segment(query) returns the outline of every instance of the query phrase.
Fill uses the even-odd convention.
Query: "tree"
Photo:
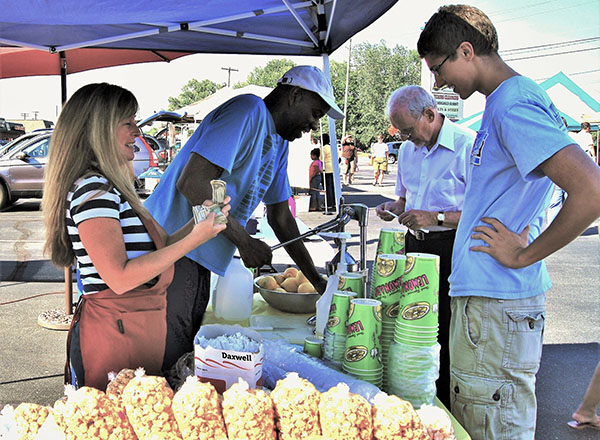
[[[359,44],[353,48],[350,73],[351,85],[348,100],[347,131],[353,134],[358,143],[366,146],[371,144],[379,133],[386,135],[390,124],[385,114],[385,107],[390,94],[399,87],[412,84],[420,84],[420,78],[421,62],[417,52],[398,45],[391,49],[387,47],[384,41],[375,44],[367,43]]]
[[[221,88],[225,86],[225,84],[218,84],[210,80],[206,79],[199,81],[196,79],[191,79],[186,85],[182,87],[182,91],[178,97],[169,97],[168,100],[169,104],[168,108],[170,111],[179,109],[186,106],[197,102],[211,95]]]
[[[239,82],[234,85],[234,88],[240,88],[251,84],[273,88],[277,85],[277,80],[281,78],[285,72],[296,65],[292,60],[285,58],[280,59],[275,59],[270,61],[263,67],[257,67],[250,72],[246,81],[244,82]]]

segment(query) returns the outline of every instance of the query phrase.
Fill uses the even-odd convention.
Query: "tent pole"
[[[339,214],[340,210],[341,189],[337,142],[335,126],[335,120],[328,116],[329,131],[332,163],[334,183],[334,194],[336,202],[336,209]],[[322,54],[323,64],[323,71],[326,77],[331,81],[330,67],[328,54],[324,53]]]
[[[62,107],[66,103],[67,97],[66,77],[67,75],[67,64],[65,55],[65,51],[60,51],[59,54],[60,71],[61,87],[61,101]]]

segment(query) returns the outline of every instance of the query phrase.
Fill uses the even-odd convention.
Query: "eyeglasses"
[[[429,70],[435,75],[438,76],[440,75],[440,70],[444,64],[453,54],[449,54],[444,59],[439,65],[435,66]]]
[[[414,129],[418,123],[421,118],[423,114],[421,114],[417,119],[412,127],[408,129],[403,129],[399,130],[400,136],[405,140],[411,140],[412,138]]]

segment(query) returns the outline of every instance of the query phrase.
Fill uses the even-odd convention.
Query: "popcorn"
[[[129,420],[140,440],[181,439],[178,427],[171,406],[171,402],[173,398],[173,391],[169,388],[165,379],[157,376],[146,376],[143,368],[138,368],[135,372],[135,377],[125,386],[121,398]]]
[[[429,436],[433,440],[455,440],[456,438],[452,422],[448,414],[441,408],[430,405],[423,405],[417,412]]]
[[[229,440],[277,440],[277,435],[275,429],[273,405],[270,397],[263,390],[250,389],[248,383],[240,379],[237,383],[231,386],[228,390],[223,393],[222,409]]]
[[[370,440],[372,436],[371,406],[363,397],[357,394],[350,393],[348,385],[344,383],[340,383],[326,392],[321,394],[321,400],[319,404],[319,410],[323,436],[330,440],[345,440],[349,439],[360,440]]]
[[[40,428],[44,423],[49,414],[49,408],[33,403],[21,403],[14,409],[14,417],[17,429],[17,435],[19,440],[34,440],[36,437]]]
[[[398,439],[425,440],[430,440],[420,420],[411,403],[403,400],[396,396],[380,392],[373,399],[372,415],[374,440],[394,440]]]
[[[313,384],[306,380],[299,377],[295,372],[287,374],[286,378],[278,381],[275,388],[271,394],[275,410],[280,440],[289,440],[306,439],[313,435],[321,435],[321,430],[319,419],[319,408],[320,394],[316,389]]]
[[[173,398],[172,408],[180,431],[184,439],[204,440],[227,440],[224,422],[221,410],[221,406],[218,395],[213,385],[206,383],[200,382],[196,376],[189,376]]]
[[[65,390],[68,400],[55,405],[55,410],[59,417],[57,417],[57,425],[64,430],[65,438],[69,440],[87,440],[110,439],[137,440],[126,418],[119,413],[119,408],[108,398],[104,392],[94,388],[85,386],[76,391],[71,385],[66,385]]]

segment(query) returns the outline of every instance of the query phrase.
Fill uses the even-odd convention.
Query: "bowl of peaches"
[[[319,299],[320,295],[300,270],[293,267],[289,267],[282,273],[270,274],[258,277],[254,281],[255,286],[263,298],[268,304],[276,309],[284,312],[301,314],[314,313],[316,309],[315,303]]]

